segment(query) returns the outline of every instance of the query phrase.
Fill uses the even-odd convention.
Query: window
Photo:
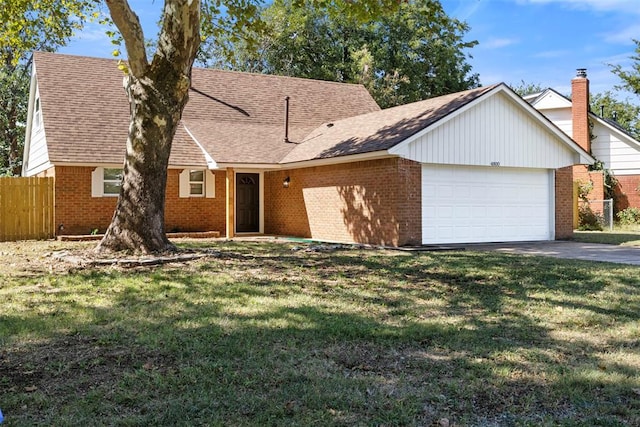
[[[204,196],[204,170],[190,170],[189,174],[190,196]]]
[[[215,198],[215,176],[210,170],[202,169],[195,170],[193,169],[183,169],[179,175],[179,197],[182,198],[196,197]]]
[[[33,126],[35,130],[36,130],[40,129],[42,122],[41,116],[40,99],[38,96],[35,100],[34,111]]]
[[[119,168],[105,168],[103,174],[103,195],[119,195],[122,180],[123,176],[123,170]]]

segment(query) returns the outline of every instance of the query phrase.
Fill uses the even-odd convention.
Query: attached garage
[[[389,150],[390,153],[421,164],[421,244],[467,243],[554,240],[560,227],[564,237],[568,215],[564,215],[564,210],[570,211],[572,193],[564,176],[559,183],[557,179],[558,169],[574,164],[591,162],[588,154],[576,148],[576,144],[557,128],[512,92],[500,86],[490,92],[454,109],[449,106],[444,116]],[[559,225],[556,219],[560,210],[564,216]]]
[[[439,165],[425,164],[422,168],[422,244],[492,242],[549,240],[554,238],[554,210],[553,171],[542,169]]]

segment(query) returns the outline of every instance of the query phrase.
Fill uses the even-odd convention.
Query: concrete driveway
[[[635,265],[640,265],[640,247],[620,246],[601,244],[575,242],[571,241],[545,241],[540,242],[497,243],[493,244],[475,244],[465,245],[465,249],[469,250],[486,251],[496,251],[504,253],[523,254],[561,258]]]

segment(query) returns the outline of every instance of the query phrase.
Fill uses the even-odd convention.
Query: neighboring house
[[[589,82],[585,69],[579,69],[576,77],[572,81],[572,94],[570,99],[549,88],[542,92],[525,96],[526,100],[579,144],[596,159],[602,162],[605,169],[611,170],[618,183],[616,190],[616,209],[621,210],[629,206],[640,207],[640,194],[638,190],[640,183],[640,143],[614,121],[598,116],[589,110]],[[588,197],[600,200],[604,197],[601,172],[586,173],[584,168],[575,167],[574,172],[574,180],[591,180],[594,184],[594,189]]]
[[[175,138],[169,162],[165,219],[167,231],[220,231],[229,238],[242,233],[295,236],[330,241],[389,245],[538,240],[570,237],[572,233],[571,165],[594,162],[589,154],[504,84],[483,87],[381,111],[363,86],[294,78],[194,68],[190,98]],[[110,222],[116,202],[128,127],[128,105],[116,61],[36,52],[34,58],[23,175],[55,176],[56,221],[60,234],[85,234],[96,228],[103,231]]]

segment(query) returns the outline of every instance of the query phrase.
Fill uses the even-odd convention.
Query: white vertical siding
[[[573,151],[563,143],[540,122],[520,107],[504,94],[498,93],[447,121],[411,142],[398,152],[401,156],[423,163],[489,166],[493,164],[508,167],[548,168],[553,169],[574,164],[575,158]]]
[[[543,114],[566,134],[570,137],[572,137],[573,131],[572,122],[572,118],[571,107],[568,108],[560,109],[540,110]]]
[[[38,128],[33,127],[34,120],[31,121],[32,126],[28,146],[29,151],[27,157],[27,164],[25,170],[27,176],[35,175],[50,167],[49,158],[44,125],[45,118],[41,115],[42,119]],[[36,98],[39,97],[39,91],[36,86],[35,93]],[[33,117],[34,111],[30,111],[29,117]],[[32,104],[30,108],[35,108]]]

